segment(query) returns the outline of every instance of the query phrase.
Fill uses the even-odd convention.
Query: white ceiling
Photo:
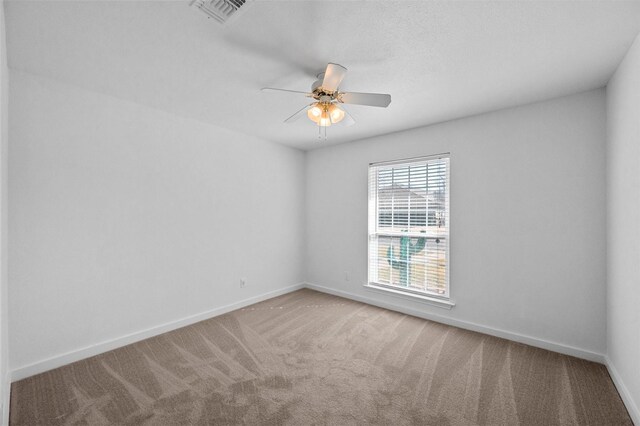
[[[640,1],[478,1],[420,2],[398,1],[257,1],[246,6],[246,10],[232,25],[222,26],[188,5],[189,1],[5,1],[9,63],[11,68],[45,76],[297,148],[308,149],[326,144],[344,142],[591,89],[604,86],[640,29]],[[329,127],[327,142],[318,143],[316,126],[305,118],[291,125],[281,122],[308,101],[302,95],[259,92],[264,85],[308,91],[316,73],[323,70],[329,60],[346,66],[349,70],[342,87],[346,90],[391,93],[392,102],[388,109],[350,106],[357,125],[346,128]]]

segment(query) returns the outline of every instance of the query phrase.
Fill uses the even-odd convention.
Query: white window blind
[[[448,276],[449,238],[449,158],[447,154],[429,157],[384,163],[371,164],[369,170],[369,285],[390,286],[394,289],[449,298]]]

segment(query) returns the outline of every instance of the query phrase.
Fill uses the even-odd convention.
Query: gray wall
[[[636,424],[640,424],[640,374],[637,369],[640,358],[640,40],[639,36],[607,86],[607,196],[608,200],[607,221],[607,281],[608,285],[607,302],[607,330],[609,363],[614,369],[614,378]]]
[[[7,248],[8,234],[7,230],[8,166],[8,93],[9,71],[7,66],[4,11],[4,1],[0,1],[0,177],[1,181],[0,186],[0,405],[2,412],[1,418],[4,425],[8,420],[8,410],[10,379],[9,375],[8,354],[8,289]]]
[[[10,360],[14,370],[46,359],[180,319],[302,282],[304,278],[304,152],[228,131],[143,106],[12,70],[10,76],[10,262]],[[240,277],[247,278],[247,286],[240,289]]]
[[[392,304],[486,331],[498,331],[502,335],[538,344],[545,341],[561,345],[569,352],[601,360],[605,347],[605,91],[600,89],[589,92],[416,129],[311,151],[307,155],[307,278],[310,283],[381,304]],[[367,278],[367,163],[451,152],[451,209],[450,278],[451,294],[457,305],[450,311],[410,300],[396,298],[364,288]]]

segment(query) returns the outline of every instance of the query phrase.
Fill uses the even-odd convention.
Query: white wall
[[[0,418],[5,425],[8,421],[9,381],[8,352],[8,312],[7,295],[8,291],[7,284],[7,204],[8,149],[8,91],[9,71],[7,66],[6,47],[6,36],[4,16],[4,1],[0,1],[0,412]]]
[[[122,100],[10,70],[10,163],[9,180],[10,254],[10,368],[18,369],[56,356],[302,282],[304,271],[304,153]],[[247,278],[246,288],[240,288],[240,276]]]
[[[607,86],[607,280],[607,335],[609,364],[619,389],[636,424],[640,424],[640,375],[638,368],[640,360],[640,35],[638,37]]]
[[[311,151],[307,156],[307,278],[310,283],[381,304],[391,304],[467,326],[486,331],[501,330],[498,334],[514,338],[523,335],[537,340],[521,339],[535,344],[543,340],[569,347],[566,352],[601,360],[605,345],[605,91],[600,89],[531,105],[503,110],[435,125]],[[451,294],[457,305],[449,311],[421,303],[393,297],[363,288],[367,278],[367,163],[451,152]],[[559,345],[541,345],[559,350]],[[345,270],[351,276],[348,282],[344,277]]]

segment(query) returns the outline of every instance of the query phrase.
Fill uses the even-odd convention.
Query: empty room
[[[4,426],[97,425],[594,425],[640,425],[640,0],[365,1],[283,0],[0,0],[0,417]]]

